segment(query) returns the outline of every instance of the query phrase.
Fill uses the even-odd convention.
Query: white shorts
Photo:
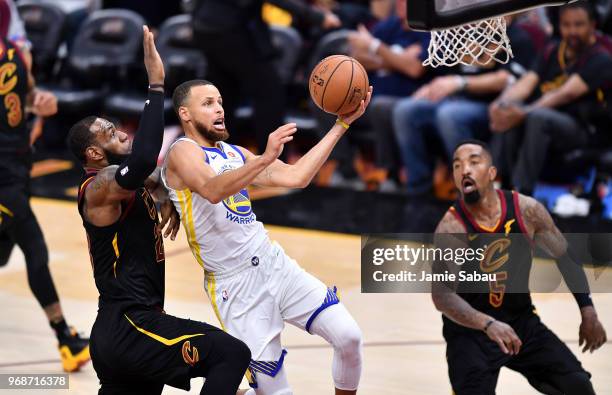
[[[223,329],[233,336],[245,342],[251,351],[253,363],[261,362],[272,362],[273,371],[281,368],[285,352],[282,348],[280,338],[285,321],[307,331],[317,314],[330,305],[339,303],[334,290],[330,290],[319,280],[300,267],[295,260],[291,259],[277,243],[266,242],[237,273],[219,274],[206,273],[205,288]]]

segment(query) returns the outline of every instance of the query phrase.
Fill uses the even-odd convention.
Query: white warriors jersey
[[[164,163],[161,175],[162,181],[169,192],[169,196],[181,218],[182,224],[185,229],[189,245],[196,260],[206,271],[214,273],[230,272],[250,261],[254,254],[264,242],[269,242],[267,233],[261,222],[257,221],[251,205],[248,191],[244,189],[216,204],[212,203],[198,194],[188,189],[176,190],[169,187],[166,180]],[[215,148],[201,147],[205,152],[205,160],[217,174],[236,169],[244,165],[245,161],[244,155],[237,147],[220,141]],[[169,150],[179,141],[185,141],[198,145],[194,140],[183,137],[173,143]]]

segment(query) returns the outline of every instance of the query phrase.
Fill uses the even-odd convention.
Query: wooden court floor
[[[340,288],[343,301],[359,323],[364,333],[364,366],[359,394],[447,395],[451,393],[447,377],[440,315],[435,311],[428,295],[366,295],[360,293],[359,264],[360,238],[354,236],[267,226],[272,238],[277,241],[306,269],[330,285],[335,284]],[[0,308],[3,314],[0,323],[0,373],[60,373],[59,355],[49,326],[28,288],[23,257],[20,252],[14,252],[8,266],[0,269]],[[74,203],[34,199],[33,206],[44,231],[50,252],[50,266],[69,323],[87,335],[96,316],[97,297],[86,247],[85,236]],[[216,323],[213,312],[203,290],[203,277],[200,267],[193,261],[182,230],[176,242],[166,242],[166,310],[171,314]],[[289,352],[285,361],[289,379],[296,395],[332,394],[331,363],[332,350],[321,339],[304,333],[288,325],[283,335],[283,341]],[[544,322],[578,354],[579,312],[571,296],[555,294],[533,296]],[[597,394],[612,394],[612,349],[609,343],[593,354],[580,354],[579,358],[592,375]],[[48,393],[95,394],[99,385],[94,371],[89,363],[81,372],[70,375],[70,390],[40,391],[28,390],[0,392],[5,393]],[[508,370],[502,370],[497,393],[503,395],[524,395],[536,393],[521,376]],[[601,319],[608,332],[612,336],[612,294],[598,294],[593,296]],[[201,379],[193,379],[191,393],[199,393]],[[167,387],[164,394],[177,394],[185,392]]]

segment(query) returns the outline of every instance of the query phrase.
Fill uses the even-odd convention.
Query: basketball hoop
[[[431,39],[428,50],[429,58],[424,61],[423,65],[432,67],[445,66],[454,66],[458,64],[471,65],[486,65],[493,61],[504,64],[508,63],[513,56],[512,49],[506,31],[506,19],[502,16],[450,28],[431,31]]]

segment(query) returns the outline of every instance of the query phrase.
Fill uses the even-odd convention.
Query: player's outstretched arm
[[[447,286],[432,281],[432,299],[437,310],[456,323],[469,328],[484,331],[491,340],[495,341],[504,353],[512,355],[518,354],[522,343],[513,329],[507,324],[477,310]],[[436,248],[466,248],[466,242],[456,237],[466,231],[449,210],[438,225],[436,232]],[[446,262],[447,267],[455,265],[455,262]],[[435,264],[434,271],[440,266]]]
[[[555,224],[551,216],[544,206],[533,198],[521,195],[520,197],[521,213],[526,223],[534,229],[534,237],[536,244],[554,258],[567,286],[572,292],[580,309],[582,320],[579,331],[579,345],[584,344],[583,352],[588,350],[592,352],[602,346],[608,340],[605,330],[599,320],[590,295],[589,285],[581,263],[577,262],[569,250],[567,241]]]
[[[252,156],[251,160],[247,160],[243,167],[217,175],[213,169],[206,162],[205,152],[195,144],[185,141],[179,141],[169,154],[167,166],[169,179],[178,179],[180,186],[188,188],[215,204],[237,193],[252,183],[259,174],[278,158],[282,151],[285,143],[291,141],[297,129],[295,124],[285,124],[269,135],[266,150],[261,156]]]
[[[158,155],[162,145],[164,128],[163,105],[163,84],[165,76],[163,65],[161,58],[155,47],[153,35],[146,26],[143,26],[143,37],[144,59],[150,85],[149,93],[132,147],[132,151],[129,157],[120,165],[111,165],[99,171],[94,180],[87,187],[85,194],[86,199],[85,212],[89,221],[98,226],[103,226],[111,224],[119,217],[121,209],[120,204],[121,200],[130,197],[133,191],[143,186],[144,182],[156,168]]]
[[[311,181],[328,158],[336,144],[346,132],[351,124],[364,114],[370,102],[372,94],[372,87],[370,87],[365,99],[361,102],[359,107],[352,113],[339,116],[338,120],[321,140],[294,164],[290,165],[277,159],[255,178],[254,183],[258,185],[276,187],[303,188],[310,184]],[[247,163],[256,159],[258,157],[244,148],[239,147],[245,156]]]

